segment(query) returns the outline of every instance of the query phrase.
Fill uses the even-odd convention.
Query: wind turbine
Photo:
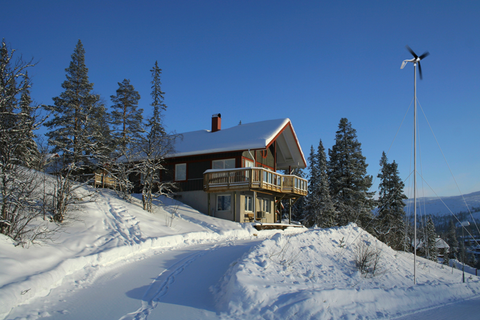
[[[416,96],[416,67],[418,63],[418,66],[420,79],[422,79],[422,73],[420,61],[430,54],[428,51],[424,53],[420,56],[417,56],[415,52],[407,45],[406,46],[407,50],[413,55],[413,59],[407,59],[402,62],[401,69],[405,67],[408,62],[412,62],[414,65],[414,284],[416,284],[416,253],[417,249],[416,228],[417,223],[416,214],[416,139],[416,120],[417,108],[416,101],[417,103]]]

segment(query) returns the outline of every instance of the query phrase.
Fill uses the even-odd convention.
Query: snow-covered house
[[[448,254],[449,252],[450,247],[445,240],[443,240],[439,235],[435,240],[435,245],[437,249],[437,257],[439,258],[443,258],[445,254]],[[417,240],[417,254],[425,256],[426,255],[425,242],[424,240],[418,239]],[[412,251],[414,248],[413,242],[412,241]]]
[[[447,243],[447,242],[438,236],[436,239],[436,247],[438,251],[438,256],[439,258],[443,258],[445,255],[449,253],[450,246]]]
[[[239,125],[225,129],[221,129],[221,114],[214,114],[212,118],[212,129],[182,133],[175,143],[175,153],[166,156],[166,167],[169,173],[161,175],[163,181],[174,180],[181,188],[176,194],[177,199],[208,215],[240,222],[256,221],[265,222],[277,222],[280,217],[277,214],[277,207],[282,199],[297,199],[307,194],[307,180],[291,175],[278,173],[277,170],[289,170],[306,167],[305,158],[290,120],[286,119],[270,120]]]

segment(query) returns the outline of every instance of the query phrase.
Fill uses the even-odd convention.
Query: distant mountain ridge
[[[449,215],[452,213],[456,214],[462,212],[468,212],[469,210],[472,212],[478,212],[473,216],[478,220],[480,217],[480,191],[457,196],[443,197],[427,197],[417,198],[417,214],[423,214],[437,216],[442,216]],[[413,199],[409,199],[405,201],[406,205],[405,210],[408,215],[413,214]]]

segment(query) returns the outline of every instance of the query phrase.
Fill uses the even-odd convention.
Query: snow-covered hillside
[[[258,231],[249,224],[240,224],[203,215],[189,207],[174,201],[166,202],[164,206],[158,206],[154,214],[143,211],[139,199],[129,203],[119,199],[112,190],[100,190],[95,202],[80,204],[53,243],[31,246],[27,248],[15,247],[13,242],[2,235],[0,243],[0,318],[13,319],[35,319],[46,317],[53,319],[147,319],[150,314],[157,319],[169,318],[212,319],[263,319],[386,318],[414,313],[420,310],[480,295],[480,280],[475,276],[468,276],[465,285],[461,281],[461,271],[418,258],[417,263],[417,285],[413,285],[413,255],[393,251],[353,224],[345,227],[328,229],[310,229],[298,228],[281,231]],[[380,273],[374,277],[365,277],[356,270],[354,260],[356,245],[367,243],[381,251]],[[114,316],[105,310],[114,310],[120,315]],[[188,301],[197,298],[202,294],[202,301]],[[85,292],[80,300],[77,295]],[[69,307],[63,307],[73,299]]]
[[[419,258],[417,266],[417,286],[413,282],[413,254],[394,251],[352,223],[345,227],[326,229],[313,229],[297,235],[286,235],[278,234],[258,246],[231,268],[217,288],[217,307],[233,319],[355,319],[364,318],[369,319],[397,317],[424,308],[441,304],[453,299],[466,298],[480,294],[480,283],[478,277],[471,277],[465,285],[461,281],[461,272],[427,260]],[[378,273],[375,277],[362,275],[355,266],[355,257],[359,243],[369,244],[374,248],[380,250],[381,256]]]

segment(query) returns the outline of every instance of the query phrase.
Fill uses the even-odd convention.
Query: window
[[[269,213],[270,213],[271,205],[271,201],[267,199],[263,199],[262,202],[262,211]]]
[[[216,160],[212,161],[212,169],[228,169],[235,168],[235,159],[225,159],[223,160]]]
[[[227,211],[231,210],[231,195],[218,195],[217,198],[217,211]]]
[[[185,181],[186,179],[186,163],[182,163],[180,164],[176,164],[175,167],[175,180],[178,181]]]
[[[250,168],[248,167],[254,167],[254,162],[252,160],[246,159],[244,161],[244,167]]]
[[[245,196],[245,211],[248,212],[253,212],[253,200],[251,196]]]

